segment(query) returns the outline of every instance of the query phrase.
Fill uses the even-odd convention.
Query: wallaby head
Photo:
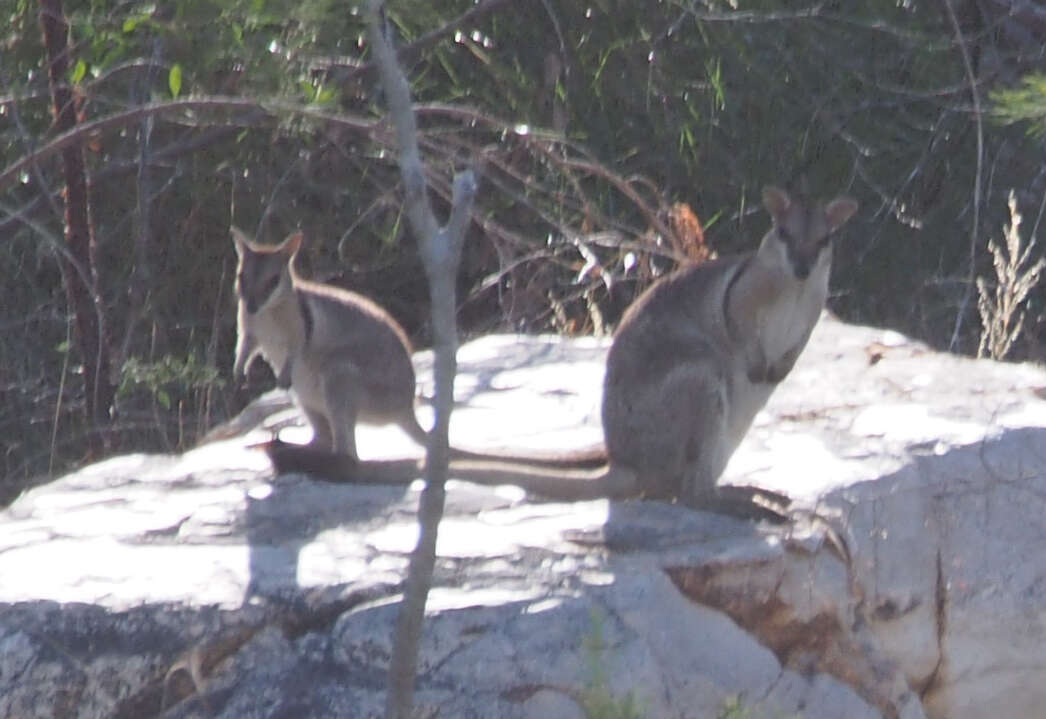
[[[797,279],[803,280],[807,278],[823,252],[829,249],[832,235],[856,212],[858,205],[853,199],[846,197],[837,198],[826,204],[808,202],[800,198],[795,198],[785,190],[769,185],[763,192],[763,204],[771,216],[773,223],[770,238],[783,244],[792,269]]]
[[[292,262],[302,243],[303,235],[300,231],[289,235],[281,244],[273,246],[261,245],[251,241],[240,229],[233,227],[231,230],[238,257],[238,265],[235,286],[237,297],[244,302],[248,313],[255,314],[272,298],[290,291],[292,287]]]

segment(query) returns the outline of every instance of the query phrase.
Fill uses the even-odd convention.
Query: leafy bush
[[[848,320],[892,326],[935,344],[973,354],[979,342],[972,281],[991,259],[967,240],[1000,223],[1001,187],[1027,187],[1020,202],[1037,202],[1044,189],[1037,146],[1023,124],[988,123],[980,144],[959,39],[980,59],[978,90],[1006,90],[999,79],[1027,74],[1043,42],[1024,4],[1002,1],[960,20],[961,39],[933,4],[872,2],[796,4],[773,0],[737,4],[718,0],[567,3],[398,0],[386,12],[413,87],[434,201],[446,207],[453,170],[473,161],[481,170],[478,200],[459,280],[461,326],[469,334],[501,330],[576,332],[611,331],[624,308],[652,279],[710,249],[721,254],[753,248],[768,223],[757,202],[762,185],[806,179],[816,195],[853,194],[862,211],[838,244],[831,307]],[[94,1],[67,5],[72,53],[67,74],[81,122],[103,120],[171,101],[173,107],[83,134],[94,246],[91,310],[105,320],[106,351],[117,369],[130,358],[199,357],[227,378],[235,333],[231,295],[233,260],[227,229],[233,222],[272,242],[300,227],[307,236],[302,271],[367,293],[398,317],[419,344],[426,344],[427,289],[410,241],[405,243],[392,136],[374,110],[379,101],[359,13],[336,0],[174,0],[163,3]],[[54,138],[38,3],[16,0],[6,6],[0,100],[0,147],[12,170],[0,184],[0,261],[5,273],[0,318],[8,337],[0,342],[0,424],[6,472],[20,480],[84,460],[84,439],[100,429],[82,417],[87,391],[66,372],[86,364],[65,291],[63,181],[60,153],[40,154]],[[232,383],[170,395],[169,410],[147,381],[121,399],[108,449],[187,444],[196,430],[176,414],[202,425],[235,411],[247,397]],[[1004,120],[1034,121],[1039,87],[1031,77],[1022,115],[1005,94],[991,95]],[[1030,312],[1012,354],[1024,358],[1034,349],[1040,321]],[[972,228],[975,179],[985,168],[979,205],[988,209]],[[53,348],[69,338],[73,364]],[[180,440],[158,426],[186,427]],[[1041,289],[1032,289],[1027,302],[1041,305]],[[149,415],[158,430],[140,431]]]

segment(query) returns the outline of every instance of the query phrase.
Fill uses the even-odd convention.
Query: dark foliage
[[[1034,236],[1046,189],[1041,136],[990,119],[990,90],[1017,86],[1027,71],[1041,70],[1046,24],[1035,4],[1011,0],[953,0],[954,24],[945,3],[685,0],[554,3],[544,0],[403,0],[388,7],[419,109],[420,138],[437,215],[446,216],[454,170],[476,161],[483,177],[459,277],[459,320],[465,335],[498,330],[608,332],[636,292],[680,260],[699,259],[710,247],[721,254],[751,248],[768,225],[757,199],[764,183],[805,183],[816,195],[852,194],[863,207],[839,244],[831,306],[848,320],[894,327],[939,346],[973,354],[979,343],[973,278],[990,267],[986,239],[1000,236],[1012,187]],[[103,342],[117,396],[112,412],[110,450],[183,448],[272,381],[259,363],[246,389],[229,381],[234,333],[231,222],[272,242],[301,227],[309,243],[302,271],[370,294],[398,317],[421,346],[430,340],[425,276],[406,233],[391,128],[383,123],[362,20],[350,5],[332,0],[166,0],[148,3],[83,0],[65,3],[71,46],[66,75],[83,124],[172,99],[219,97],[228,100],[145,113],[80,136],[88,174],[98,308],[110,335]],[[61,272],[67,234],[61,154],[36,154],[57,136],[39,17],[48,4],[7,0],[0,72],[0,165],[20,168],[0,184],[0,323],[0,502],[33,479],[85,460],[99,418],[87,419],[83,352]],[[1043,294],[1036,290],[1017,356],[1037,356]],[[974,89],[985,113],[975,114]]]

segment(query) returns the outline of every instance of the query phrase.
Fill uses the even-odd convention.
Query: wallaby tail
[[[547,451],[537,450],[531,451],[507,450],[479,451],[467,450],[452,446],[450,450],[450,459],[455,460],[467,460],[501,462],[515,462],[544,467],[577,468],[595,468],[606,464],[607,454],[603,444],[593,447],[576,450]],[[428,433],[417,421],[412,411],[398,424],[415,442],[424,447],[428,440]]]
[[[636,478],[631,471],[613,468],[605,464],[598,466],[547,464],[491,460],[487,455],[478,455],[483,459],[455,459],[450,463],[449,477],[489,486],[507,484],[518,486],[528,492],[556,500],[579,501],[602,498],[626,498],[637,494]],[[358,460],[347,455],[302,445],[286,443],[277,438],[251,446],[265,451],[278,474],[303,473],[323,481],[353,484],[408,484],[423,475],[424,459]]]
[[[422,461],[413,459],[389,460],[359,460],[348,455],[297,444],[286,443],[278,438],[250,446],[265,451],[278,474],[297,473],[307,474],[314,478],[329,482],[359,484],[409,484],[421,475]]]
[[[566,469],[592,469],[605,466],[607,462],[607,454],[604,445],[575,450],[543,450],[528,451],[507,450],[503,453],[497,450],[480,452],[451,447],[451,459],[499,463],[519,463],[531,466]]]
[[[603,498],[623,498],[634,496],[637,492],[635,477],[630,471],[613,468],[607,465],[587,468],[565,468],[553,466],[512,462],[458,460],[450,462],[450,477],[485,485],[510,484],[550,499],[568,501],[580,501]]]

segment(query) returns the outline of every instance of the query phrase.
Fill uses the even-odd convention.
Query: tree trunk
[[[384,33],[382,0],[370,0],[366,7],[365,16],[375,64],[381,78],[391,119],[396,130],[400,169],[404,187],[405,209],[429,281],[433,335],[435,395],[433,403],[435,422],[429,436],[424,474],[425,486],[419,500],[419,538],[410,560],[403,599],[397,621],[390,664],[385,719],[409,719],[413,714],[414,685],[426,603],[434,572],[438,529],[443,515],[449,458],[449,428],[456,371],[457,332],[456,315],[456,280],[465,234],[470,221],[476,189],[475,179],[471,170],[455,174],[450,215],[444,228],[438,225],[430,203],[418,143],[416,126],[408,82]]]
[[[76,142],[61,151],[61,161],[65,186],[64,201],[65,206],[64,231],[71,259],[60,259],[70,309],[75,319],[76,339],[84,369],[86,419],[89,427],[91,449],[96,455],[105,448],[114,389],[110,376],[109,346],[103,308],[97,289],[96,246],[90,215],[88,182],[82,143]],[[68,83],[70,61],[69,31],[61,0],[39,0],[41,25],[47,55],[49,82],[53,105],[55,132],[60,134],[73,129],[78,123],[77,102]]]

